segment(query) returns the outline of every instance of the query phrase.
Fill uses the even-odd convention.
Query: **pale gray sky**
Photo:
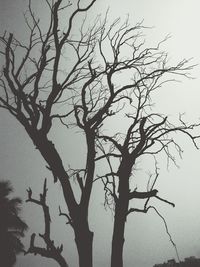
[[[186,58],[193,58],[194,63],[200,63],[200,35],[199,31],[200,21],[199,11],[200,5],[199,0],[125,0],[121,1],[111,0],[99,0],[90,14],[91,18],[99,13],[103,13],[110,7],[109,15],[111,20],[117,17],[125,18],[128,13],[133,24],[144,19],[144,25],[155,27],[145,31],[147,42],[156,44],[168,34],[172,36],[163,47],[168,51],[172,62]],[[184,153],[182,161],[178,159],[179,169],[172,166],[167,170],[165,161],[160,162],[160,178],[157,185],[160,196],[168,199],[177,205],[174,209],[162,203],[157,206],[168,222],[168,227],[177,246],[181,258],[193,255],[200,258],[200,211],[199,207],[200,199],[199,189],[200,185],[200,152],[195,150],[187,139],[179,137],[179,142],[183,144]],[[23,128],[8,114],[0,110],[0,156],[1,178],[10,179],[14,185],[16,194],[25,200],[27,187],[31,186],[34,193],[38,194],[42,186],[38,183],[41,179],[50,175],[44,166],[44,162],[28,138]],[[151,267],[156,263],[165,261],[176,256],[173,248],[165,231],[163,222],[151,211],[148,215],[139,214],[130,217],[126,226],[126,240],[124,254],[124,267]],[[181,83],[164,85],[156,97],[156,107],[159,112],[165,113],[173,118],[178,113],[186,112],[188,121],[197,120],[200,116],[200,66],[197,66],[191,74],[197,78],[192,80],[182,79]],[[95,231],[94,248],[94,267],[109,266],[112,223],[113,223],[112,214],[103,208],[103,195],[101,194],[102,186],[97,183],[94,187],[91,208],[91,229]],[[22,12],[25,7],[26,0],[0,0],[0,28],[1,32],[6,28],[23,37],[24,33]],[[73,241],[73,235],[69,228],[62,218],[58,218],[53,227],[55,240],[64,242],[67,255],[71,267],[77,267],[77,256]],[[79,134],[75,135],[71,132],[54,132],[55,138],[59,141],[58,145],[61,150],[63,139],[66,146],[63,152],[67,154],[70,150],[70,162],[81,164],[81,157],[77,159],[76,152],[79,148]],[[43,226],[43,222],[40,217],[41,213],[40,209],[30,204],[24,204],[24,217],[30,226],[29,236],[34,231],[39,232]],[[27,256],[20,259],[16,267],[53,267],[56,263],[37,257]],[[52,216],[56,218],[57,206],[62,203],[61,190],[58,185],[51,187],[53,181],[49,178],[49,201],[52,205],[54,210]],[[37,6],[45,21],[45,13],[41,6],[40,1],[33,1],[38,3]],[[144,167],[148,166],[149,162],[143,161]],[[81,154],[85,154],[83,148]],[[24,243],[28,244],[27,238]]]

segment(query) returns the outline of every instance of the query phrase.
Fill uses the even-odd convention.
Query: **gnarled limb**
[[[54,240],[52,240],[51,235],[51,229],[50,227],[51,223],[51,219],[49,209],[49,205],[48,207],[46,200],[48,188],[47,190],[47,179],[45,179],[43,187],[43,192],[40,194],[40,198],[38,199],[32,197],[32,191],[30,187],[27,191],[28,193],[28,199],[25,201],[28,202],[33,203],[42,207],[43,210],[44,220],[45,229],[43,234],[39,234],[40,238],[42,238],[44,242],[46,245],[46,247],[40,247],[35,245],[35,242],[36,234],[34,233],[31,235],[30,246],[28,250],[24,253],[26,254],[30,253],[36,255],[38,254],[43,257],[50,258],[54,260],[62,267],[68,267],[68,265],[65,259],[62,255],[63,249],[63,245],[61,244],[62,245],[56,247],[55,244]]]

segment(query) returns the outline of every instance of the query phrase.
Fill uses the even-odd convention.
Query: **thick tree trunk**
[[[120,211],[116,212],[119,213],[115,215],[114,227],[113,234],[112,244],[111,263],[111,267],[122,267],[123,265],[123,252],[124,238],[125,222],[125,218],[123,218],[121,213]]]
[[[78,230],[75,230],[75,240],[79,256],[79,267],[92,267],[93,265],[93,232],[90,231],[88,227],[85,228],[81,222]]]
[[[111,267],[123,267],[123,249],[125,238],[124,240],[125,225],[126,221],[127,205],[128,205],[126,200],[124,201],[121,199],[119,199],[115,209],[114,229],[113,230],[112,248],[111,259]]]
[[[125,227],[126,219],[128,210],[129,200],[129,175],[130,177],[132,163],[127,161],[123,162],[123,160],[118,171],[119,179],[119,186],[118,190],[119,194],[119,197],[116,202],[115,211],[114,225],[113,232],[112,246],[111,257],[111,267],[123,267],[123,250],[125,238],[124,239]]]

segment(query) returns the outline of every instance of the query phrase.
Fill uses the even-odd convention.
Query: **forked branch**
[[[48,192],[47,186],[47,182],[45,178],[43,189],[43,191],[40,195],[40,198],[38,199],[32,197],[32,191],[30,187],[27,191],[28,193],[28,198],[25,202],[30,202],[35,204],[41,206],[43,210],[44,218],[45,229],[44,234],[39,234],[40,238],[42,238],[42,239],[46,245],[46,247],[35,246],[35,241],[36,235],[34,232],[31,236],[30,244],[29,249],[24,253],[26,254],[30,253],[35,255],[39,254],[40,256],[53,259],[62,267],[68,267],[68,263],[67,265],[65,258],[62,255],[63,249],[63,245],[61,244],[60,246],[56,247],[54,243],[54,240],[51,239],[51,231],[50,227],[51,221],[49,209],[49,207],[46,202],[47,190]]]

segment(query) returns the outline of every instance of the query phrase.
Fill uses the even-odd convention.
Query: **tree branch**
[[[35,246],[35,240],[36,234],[34,233],[31,235],[30,246],[28,250],[24,253],[26,254],[30,253],[35,255],[39,254],[40,256],[53,259],[62,267],[68,267],[68,265],[65,260],[61,253],[62,253],[63,249],[63,245],[59,246],[61,247],[56,247],[53,240],[51,239],[50,232],[50,228],[51,220],[48,206],[46,203],[46,198],[48,189],[47,188],[47,181],[45,178],[43,189],[43,193],[40,194],[40,198],[36,199],[32,197],[32,191],[30,187],[27,191],[28,193],[28,198],[25,202],[30,202],[40,206],[42,207],[44,216],[45,229],[44,234],[40,234],[38,235],[42,238],[46,245],[46,247],[43,247]]]
[[[129,199],[133,199],[134,198],[139,199],[143,199],[147,198],[156,197],[158,192],[158,190],[154,189],[153,190],[145,192],[140,192],[134,191],[129,193]]]

